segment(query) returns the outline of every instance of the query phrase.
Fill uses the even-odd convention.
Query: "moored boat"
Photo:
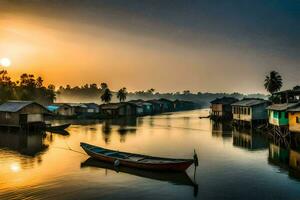
[[[49,132],[54,131],[59,131],[64,130],[70,126],[71,125],[69,122],[68,124],[64,124],[56,126],[50,126],[46,127],[46,131],[51,131]]]
[[[168,158],[156,157],[144,155],[117,151],[103,148],[85,143],[80,143],[80,145],[88,155],[95,159],[102,161],[111,163],[115,165],[119,165],[149,170],[168,171],[185,171],[188,167],[194,163],[194,159],[180,159]]]

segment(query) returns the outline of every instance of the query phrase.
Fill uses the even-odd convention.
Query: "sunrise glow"
[[[11,63],[10,59],[6,58],[2,58],[0,61],[0,66],[7,67],[8,67],[12,64]]]

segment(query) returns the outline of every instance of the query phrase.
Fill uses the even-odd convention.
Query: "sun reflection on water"
[[[17,163],[13,163],[10,165],[10,169],[11,171],[16,173],[20,171],[20,169],[21,169],[19,164]]]

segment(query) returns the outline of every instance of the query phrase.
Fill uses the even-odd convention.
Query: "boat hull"
[[[118,160],[120,165],[130,167],[149,170],[166,171],[176,171],[180,172],[185,171],[188,167],[192,165],[194,161],[191,159],[187,159],[184,161],[169,163],[148,163],[136,162],[128,160],[120,159],[103,155],[101,154],[96,153],[88,149],[81,145],[85,152],[91,157],[98,160],[114,164],[116,160]]]

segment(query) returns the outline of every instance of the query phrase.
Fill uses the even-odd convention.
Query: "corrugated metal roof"
[[[262,104],[265,103],[269,102],[268,101],[263,99],[244,99],[242,100],[232,104],[232,106],[245,106],[249,107]]]
[[[17,112],[27,106],[31,104],[36,103],[32,101],[9,101],[0,105],[0,112]]]
[[[282,104],[274,104],[267,107],[267,109],[271,110],[282,111],[286,110],[290,108],[292,108],[300,104],[298,103],[286,103]]]
[[[99,106],[103,109],[117,109],[125,105],[124,103],[109,103],[107,104],[103,104]]]
[[[298,105],[294,106],[296,107],[290,108],[288,110],[288,112],[300,112],[300,105],[298,102]]]
[[[213,104],[230,104],[234,103],[238,101],[238,99],[231,97],[224,97],[220,98],[217,98],[209,103]]]

